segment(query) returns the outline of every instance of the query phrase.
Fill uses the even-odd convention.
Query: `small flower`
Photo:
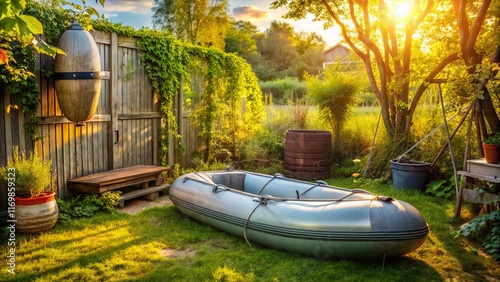
[[[358,163],[362,161],[359,159],[354,159],[353,161],[354,163]]]
[[[360,173],[354,173],[353,172],[352,177],[357,178],[360,176]]]

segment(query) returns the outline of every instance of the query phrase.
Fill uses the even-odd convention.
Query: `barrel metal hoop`
[[[99,71],[95,71],[93,72],[56,72],[54,76],[55,80],[69,80],[88,79],[101,79],[101,72]]]

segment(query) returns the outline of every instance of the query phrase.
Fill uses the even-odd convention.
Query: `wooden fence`
[[[32,150],[36,147],[39,155],[52,160],[52,169],[57,178],[54,189],[59,197],[66,198],[70,193],[66,187],[67,180],[90,174],[139,164],[150,165],[158,165],[160,156],[158,156],[158,131],[163,121],[159,112],[159,97],[154,93],[149,79],[138,57],[140,52],[136,46],[137,39],[118,36],[114,33],[96,31],[92,34],[100,52],[102,70],[111,72],[109,80],[103,80],[98,107],[92,119],[83,126],[77,126],[66,119],[61,112],[55,94],[53,81],[40,77],[40,68],[52,70],[54,61],[46,56],[37,57],[37,80],[39,87],[39,103],[38,114],[40,121],[37,125],[37,129],[42,138],[34,142],[24,131],[25,116],[19,110],[13,109],[7,114],[5,110],[6,106],[15,103],[12,96],[0,89],[0,151],[0,166],[7,165],[7,159],[12,153],[13,146],[17,146],[22,150]],[[180,88],[175,101],[174,111],[178,120],[179,130],[182,136],[184,150],[182,155],[177,154],[178,150],[170,141],[169,155],[165,156],[170,164],[178,162],[182,164],[189,162],[188,156],[198,147],[196,127],[189,118],[189,111],[183,108],[184,96]],[[6,210],[6,188],[0,185],[0,194],[3,199],[0,203],[0,211]]]

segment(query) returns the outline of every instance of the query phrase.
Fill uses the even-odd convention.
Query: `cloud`
[[[130,12],[140,14],[146,14],[151,12],[151,8],[153,4],[153,0],[106,0],[105,3],[104,8],[98,4],[97,5],[91,4],[99,10],[97,11],[102,11],[102,10],[116,13],[117,12]],[[89,2],[94,2],[93,0]]]
[[[241,6],[233,9],[232,14],[234,18],[241,20],[262,19],[264,19],[268,17],[268,12],[260,9],[258,7],[254,6]]]
[[[106,12],[102,13],[106,19],[114,18],[118,17],[118,14],[116,13],[109,12]]]

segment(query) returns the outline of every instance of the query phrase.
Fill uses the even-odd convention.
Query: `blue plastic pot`
[[[428,171],[429,171],[430,165],[429,163],[409,160],[405,160],[404,162],[398,162],[398,160],[391,160],[391,164],[393,181],[394,188],[397,190],[405,189],[422,190],[424,187]]]

